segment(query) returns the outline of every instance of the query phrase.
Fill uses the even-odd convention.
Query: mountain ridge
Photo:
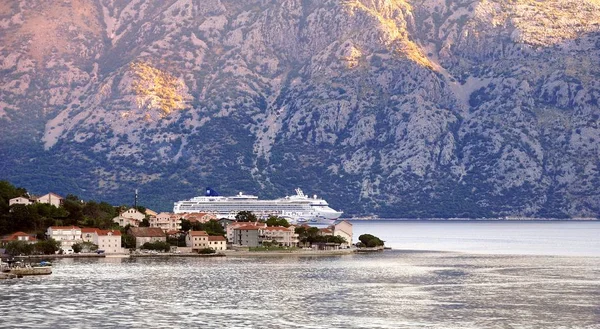
[[[45,190],[44,177],[62,177],[57,190],[80,189],[82,196],[125,198],[135,187],[147,192],[149,206],[164,209],[172,202],[193,196],[207,186],[220,187],[221,193],[251,192],[266,197],[282,196],[298,186],[322,196],[351,215],[376,214],[406,217],[598,216],[598,125],[600,87],[594,77],[598,70],[600,18],[599,1],[416,1],[382,0],[261,2],[257,1],[134,1],[130,2],[77,0],[53,6],[40,1],[12,2],[11,13],[0,16],[0,37],[11,42],[0,50],[0,129],[16,133],[1,137],[0,155],[10,160],[3,166],[4,177],[18,184]],[[46,24],[45,30],[31,28]]]

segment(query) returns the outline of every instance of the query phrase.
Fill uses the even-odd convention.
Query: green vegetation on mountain
[[[45,239],[45,235],[46,231],[49,226],[65,226],[74,225],[82,227],[93,227],[103,229],[119,229],[118,224],[114,223],[112,219],[117,216],[119,212],[126,209],[126,207],[115,207],[105,202],[87,201],[80,200],[76,195],[68,195],[65,199],[61,207],[56,207],[52,205],[43,203],[34,203],[30,205],[15,204],[9,207],[9,200],[21,196],[28,196],[27,190],[23,188],[17,188],[8,182],[4,181],[0,181],[0,235],[12,233],[20,231],[31,233],[37,236],[38,239]]]

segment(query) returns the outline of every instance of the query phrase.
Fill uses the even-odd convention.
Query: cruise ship
[[[241,211],[250,211],[259,218],[266,218],[272,215],[278,216],[287,219],[290,223],[297,224],[305,223],[312,224],[331,224],[341,216],[343,212],[332,209],[325,200],[318,198],[315,194],[312,198],[305,195],[300,188],[295,189],[297,195],[287,196],[282,198],[271,200],[260,200],[257,196],[240,193],[234,196],[221,196],[210,188],[207,188],[204,196],[200,196],[187,200],[175,202],[173,212],[176,213],[189,213],[202,212],[214,214],[219,218],[235,219],[235,216]]]

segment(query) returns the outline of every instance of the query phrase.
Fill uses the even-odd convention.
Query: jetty
[[[37,275],[48,275],[52,273],[52,267],[50,263],[45,261],[35,264],[26,264],[21,261],[9,260],[1,265],[1,272],[3,277],[8,279],[16,277],[30,276]]]

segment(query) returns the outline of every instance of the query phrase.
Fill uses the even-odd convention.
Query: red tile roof
[[[209,236],[208,239],[208,241],[227,241],[225,237],[221,236]]]
[[[108,236],[110,232],[114,236],[121,236],[121,232],[118,230],[99,230],[97,231],[96,231],[99,236]]]
[[[246,225],[244,226],[235,227],[232,229],[237,230],[258,230],[262,228],[257,226],[251,225]]]
[[[139,227],[131,227],[129,230],[130,234],[134,236],[135,237],[165,237],[165,234],[161,228]]]
[[[29,241],[35,241],[37,240],[35,236],[22,232],[17,232],[10,235],[3,239],[3,241],[13,241],[18,240],[18,237],[24,236],[28,236],[29,238],[28,242]]]
[[[203,231],[189,231],[189,235],[192,236],[206,236],[208,235],[207,232]]]
[[[98,231],[100,229],[96,228],[81,228],[81,232],[84,233],[94,233]]]

